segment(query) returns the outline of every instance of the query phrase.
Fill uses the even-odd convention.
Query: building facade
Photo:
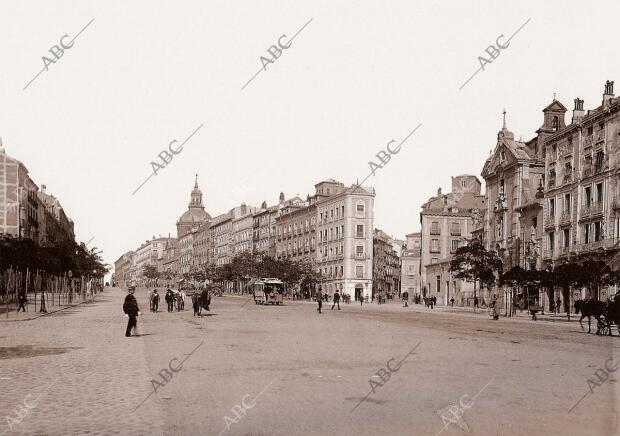
[[[317,198],[317,261],[319,270],[323,276],[322,291],[331,294],[337,290],[356,299],[362,297],[370,300],[372,295],[374,199],[375,193],[373,188],[356,185],[347,188],[342,183],[329,179],[315,185]]]
[[[406,235],[406,239],[401,258],[401,290],[408,293],[408,299],[411,300],[416,296],[421,296],[421,284],[422,284],[420,272],[421,272],[421,233],[417,232]]]
[[[390,235],[379,229],[374,229],[373,238],[373,272],[372,295],[373,299],[379,295],[389,299],[398,298],[400,295],[400,286],[401,270],[400,257],[398,252],[395,248],[395,241]]]
[[[432,197],[422,206],[421,218],[421,265],[420,272],[423,298],[427,293],[433,295],[442,290],[436,288],[437,282],[426,274],[427,265],[437,263],[455,253],[459,246],[463,244],[466,239],[471,237],[471,233],[482,215],[481,211],[485,206],[485,196],[480,194],[481,184],[477,177],[472,175],[461,175],[452,178],[452,192],[444,195],[439,188],[436,196]]]
[[[558,114],[558,128],[545,138],[543,151],[545,187],[542,205],[544,220],[544,236],[542,258],[544,265],[552,266],[565,261],[591,258],[607,262],[618,253],[620,238],[620,99],[614,96],[614,82],[606,81],[601,104],[594,109],[586,112],[583,108],[584,101],[576,97],[570,125],[564,126],[564,114]],[[584,290],[573,290],[573,295],[569,295],[567,289],[557,290],[555,295],[540,295],[540,301],[548,307],[550,298],[560,298],[565,304],[576,299],[589,297]],[[605,301],[609,296],[609,289],[594,290],[595,297]]]

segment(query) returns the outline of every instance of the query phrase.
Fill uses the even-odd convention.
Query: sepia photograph
[[[620,436],[620,178],[620,58],[617,54],[620,2],[443,0],[296,0],[0,0],[0,24],[4,41],[0,71],[0,435],[405,436]]]

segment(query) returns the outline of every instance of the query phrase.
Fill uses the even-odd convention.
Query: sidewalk
[[[77,306],[85,303],[94,302],[98,296],[103,294],[103,290],[102,292],[96,293],[89,299],[84,300],[69,304],[53,305],[46,305],[47,312],[39,312],[40,307],[38,303],[36,307],[37,311],[34,311],[34,304],[28,303],[26,306],[27,311],[16,312],[17,306],[15,303],[11,303],[7,308],[7,305],[0,306],[0,322],[13,321],[23,321],[32,320]],[[76,294],[76,300],[78,297]]]

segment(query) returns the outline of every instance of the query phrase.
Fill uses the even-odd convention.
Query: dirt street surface
[[[29,321],[0,320],[0,434],[64,435],[69,434],[262,435],[460,435],[620,435],[618,393],[619,337],[600,337],[582,332],[578,324],[501,319],[413,307],[343,304],[339,312],[326,302],[320,315],[314,303],[286,301],[284,306],[258,306],[246,297],[231,296],[215,297],[207,317],[194,317],[188,300],[184,312],[167,313],[163,302],[157,315],[149,312],[145,290],[136,292],[142,313],[138,322],[140,336],[125,338],[126,318],[122,312],[125,289],[109,288],[93,302]]]

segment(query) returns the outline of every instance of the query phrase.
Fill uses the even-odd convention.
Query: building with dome
[[[198,175],[196,175],[195,184],[194,188],[191,193],[190,203],[188,205],[188,210],[184,212],[176,223],[177,231],[177,238],[180,239],[194,228],[196,228],[207,221],[211,221],[211,216],[206,211],[203,202],[203,195],[198,186]]]

